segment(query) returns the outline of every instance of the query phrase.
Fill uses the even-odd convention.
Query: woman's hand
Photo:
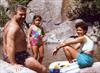
[[[57,48],[61,48],[65,45],[65,41],[61,42]]]
[[[56,55],[58,51],[59,50],[55,49],[53,51],[53,55]]]
[[[53,50],[53,55],[56,55],[59,49],[62,48],[63,44],[64,45],[66,44],[64,42],[60,42],[60,44],[56,47],[57,48]]]

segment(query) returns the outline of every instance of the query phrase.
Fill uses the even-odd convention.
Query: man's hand
[[[16,71],[17,72],[22,70],[23,65],[17,64],[13,64],[13,66]]]
[[[32,48],[30,43],[28,43],[27,46],[28,48]]]

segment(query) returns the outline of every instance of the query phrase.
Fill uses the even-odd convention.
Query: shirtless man
[[[17,69],[17,67],[20,68],[20,66],[25,66],[33,70],[34,70],[39,73],[46,73],[46,68],[37,61],[32,57],[30,57],[29,53],[27,51],[27,47],[26,36],[22,28],[21,28],[23,24],[24,19],[25,21],[26,13],[26,8],[24,6],[20,5],[18,5],[13,13],[13,14],[10,21],[7,22],[4,28],[3,38],[3,42],[4,50],[3,48],[4,52],[4,60],[5,60],[16,67]]]

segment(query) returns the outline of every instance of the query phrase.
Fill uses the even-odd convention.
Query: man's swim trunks
[[[20,64],[24,65],[25,59],[29,57],[30,56],[28,52],[24,51],[22,52],[17,52],[15,55],[16,61],[19,65]]]
[[[24,51],[20,52],[18,52],[15,54],[15,58],[18,65],[19,64],[24,65],[25,59],[29,57],[30,56],[28,52]],[[8,59],[7,55],[3,55],[4,60],[10,63]]]

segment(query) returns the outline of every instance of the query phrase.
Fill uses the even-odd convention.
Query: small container
[[[60,69],[59,65],[55,65],[54,68],[55,69],[49,69],[49,72],[52,73],[60,73]]]
[[[49,69],[49,72],[52,73],[60,73],[60,69]]]
[[[53,73],[60,73],[60,69],[55,69],[54,68]]]

